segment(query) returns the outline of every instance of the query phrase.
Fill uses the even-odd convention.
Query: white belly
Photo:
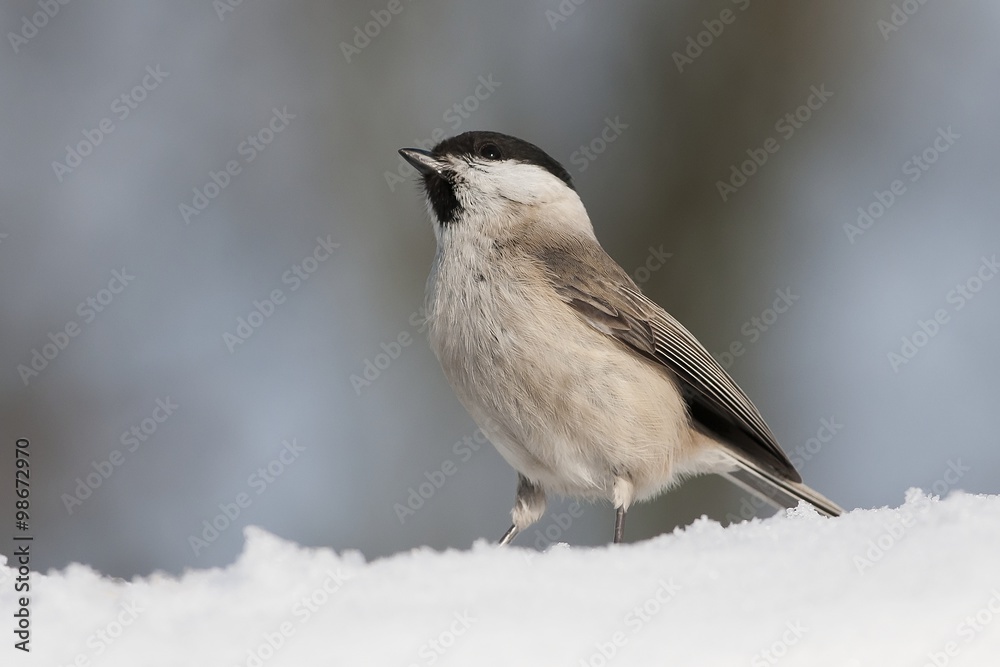
[[[684,473],[702,471],[715,463],[696,458],[698,436],[689,429],[684,402],[666,370],[629,352],[617,342],[590,327],[552,292],[526,292],[523,274],[477,280],[478,267],[438,265],[438,279],[429,285],[429,339],[456,394],[510,465],[546,490],[569,496],[611,499],[615,477],[625,476],[635,484],[637,500],[654,495]],[[454,287],[447,291],[440,288],[443,283]],[[449,271],[460,273],[442,278]]]

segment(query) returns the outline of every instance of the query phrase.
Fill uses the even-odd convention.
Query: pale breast
[[[651,495],[670,482],[677,458],[684,458],[692,445],[683,402],[668,374],[589,327],[551,290],[537,287],[547,285],[539,267],[525,257],[507,257],[501,263],[472,253],[451,253],[436,262],[436,275],[429,284],[429,333],[431,345],[458,397],[513,467],[551,492],[609,499],[615,474],[631,476],[640,496]]]

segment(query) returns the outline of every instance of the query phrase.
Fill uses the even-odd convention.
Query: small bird
[[[587,500],[609,500],[616,509],[613,542],[622,542],[626,512],[634,502],[650,499],[686,477],[715,472],[777,506],[792,507],[803,499],[828,516],[838,516],[843,509],[805,485],[752,402],[694,336],[662,308],[645,296],[633,280],[601,247],[569,173],[561,164],[530,142],[497,132],[471,131],[441,141],[430,151],[406,147],[398,153],[419,172],[438,245],[427,285],[426,314],[430,344],[459,400],[518,476],[512,525],[499,541],[504,546],[544,514],[547,492]]]

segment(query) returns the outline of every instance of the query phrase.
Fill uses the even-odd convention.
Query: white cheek
[[[547,202],[565,196],[567,187],[563,182],[548,171],[535,165],[507,162],[487,164],[483,167],[470,171],[467,177],[474,188],[482,192],[498,196],[524,204],[531,204]]]
[[[525,213],[525,207],[531,210],[533,218],[543,217],[556,227],[568,228],[590,237],[594,236],[593,228],[583,204],[575,191],[546,169],[535,165],[512,162],[480,163],[473,166],[456,162],[454,166],[462,181],[456,189],[456,196],[464,212],[465,223],[484,236],[493,236],[517,223]],[[435,224],[435,232],[439,244],[450,242],[450,234]]]

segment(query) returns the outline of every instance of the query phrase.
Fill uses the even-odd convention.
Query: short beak
[[[442,165],[433,157],[431,153],[425,150],[413,148],[403,148],[398,151],[403,158],[423,175],[440,174]]]

